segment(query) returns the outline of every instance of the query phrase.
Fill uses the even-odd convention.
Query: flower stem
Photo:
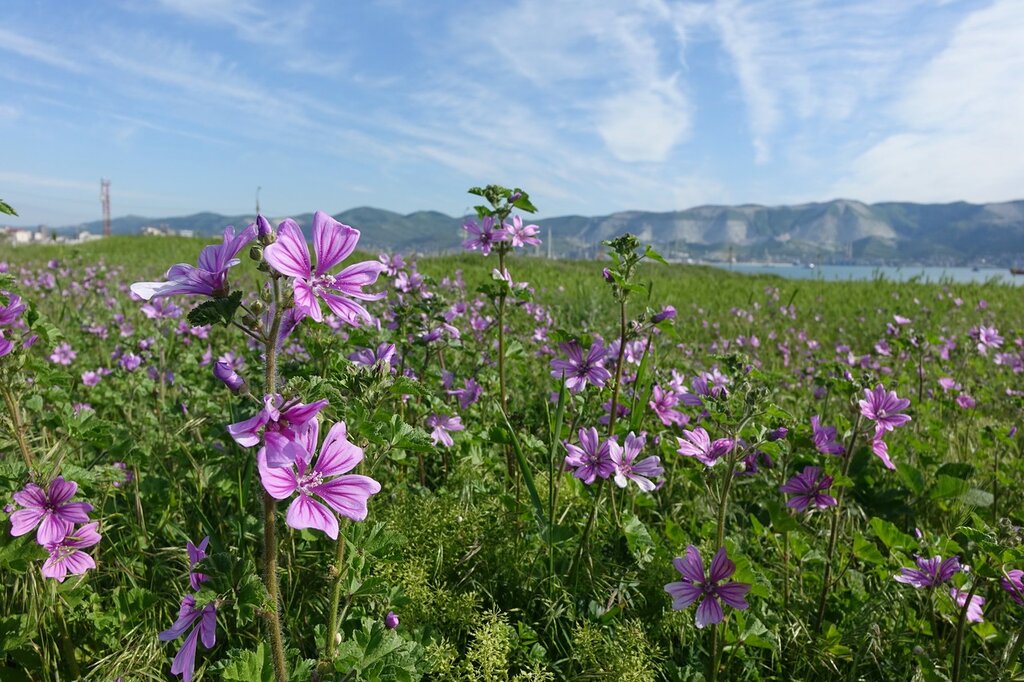
[[[820,633],[825,611],[828,591],[829,592],[834,553],[836,547],[841,519],[841,512],[845,495],[845,486],[839,488],[835,509],[832,522],[821,591],[813,630],[814,634]],[[845,453],[842,468],[842,477],[846,477],[849,471],[854,447],[862,419],[862,415],[858,413],[852,434]]]
[[[10,387],[5,384],[0,387],[2,394],[10,416],[14,436],[22,456],[27,468],[31,471],[33,467],[33,462],[32,458],[25,435],[25,427],[21,415],[17,400],[11,391]]]
[[[611,409],[609,419],[608,437],[614,437],[621,378],[625,351],[627,330],[626,307],[626,303],[624,297],[620,301],[620,327],[619,348],[610,405]]]
[[[328,625],[325,641],[325,654],[327,661],[333,661],[337,650],[336,638],[338,630],[338,608],[341,595],[343,579],[345,575],[344,566],[346,542],[344,535],[340,532],[336,545],[336,549],[334,565],[336,573],[332,589],[332,599],[330,607]]]
[[[598,477],[597,484],[597,488],[589,517],[583,532],[577,552],[568,572],[569,577],[572,578],[576,575],[583,558],[585,548],[589,550],[588,542],[597,514],[604,487],[605,479]]]
[[[264,549],[263,564],[264,582],[270,602],[266,617],[270,636],[270,642],[276,682],[287,682],[286,661],[280,615],[279,583],[277,573],[276,500],[268,494],[264,493],[263,507],[264,519]],[[282,316],[279,279],[275,276],[273,280],[274,308],[274,315],[271,327],[267,336],[264,340],[265,356],[265,391],[269,396],[276,393],[277,349]]]

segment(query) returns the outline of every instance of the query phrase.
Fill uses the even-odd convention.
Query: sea
[[[814,279],[826,281],[858,281],[882,278],[886,280],[900,282],[912,280],[934,283],[986,283],[1016,285],[1024,285],[1024,275],[1014,276],[1005,268],[898,266],[825,265],[768,264],[759,263],[709,263],[714,267],[745,274],[768,274],[790,279]]]

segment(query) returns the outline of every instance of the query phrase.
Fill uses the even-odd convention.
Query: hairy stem
[[[333,661],[337,650],[337,644],[336,639],[339,625],[338,612],[343,580],[345,575],[344,566],[346,542],[343,534],[340,533],[336,544],[336,549],[334,565],[336,573],[332,588],[332,599],[330,607],[328,625],[325,641],[326,660]]]
[[[270,602],[267,614],[267,624],[270,634],[270,642],[276,682],[287,682],[286,661],[280,615],[280,602],[278,577],[277,572],[276,499],[264,492],[263,506],[264,518],[264,548],[263,565],[264,581]],[[274,315],[270,331],[264,340],[265,356],[265,394],[272,395],[276,393],[276,383],[278,340],[282,315],[279,279],[274,276],[273,283],[274,305]]]
[[[620,300],[620,327],[619,348],[611,399],[608,436],[613,438],[617,414],[617,410],[621,378],[626,344],[627,324],[625,299]]]
[[[17,400],[11,391],[9,386],[3,385],[0,389],[9,414],[11,419],[13,434],[18,445],[18,447],[27,468],[31,471],[33,467],[33,461],[26,438],[24,421],[23,423]]]

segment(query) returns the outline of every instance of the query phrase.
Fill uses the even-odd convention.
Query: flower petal
[[[334,425],[328,433],[321,448],[319,458],[312,469],[326,477],[334,476],[353,470],[363,458],[364,454],[363,450],[352,443],[347,438],[347,428],[345,422],[339,422]]]
[[[751,584],[742,583],[733,581],[717,587],[716,591],[721,600],[730,606],[741,611],[749,607],[745,597],[751,588]]]
[[[699,628],[719,623],[724,619],[724,614],[717,597],[710,595],[705,597],[697,609],[695,620],[696,626]]]
[[[338,539],[338,521],[336,517],[328,508],[304,494],[300,494],[289,506],[286,516],[286,524],[295,529],[302,529],[315,528],[323,531],[332,539]]]
[[[676,557],[673,561],[673,565],[684,578],[694,583],[701,584],[705,581],[703,565],[699,551],[694,545],[689,545],[686,549],[683,557]]]
[[[272,497],[278,500],[286,499],[294,493],[298,486],[293,467],[289,466],[279,467],[271,467],[267,465],[265,449],[261,449],[257,456],[258,469],[262,485],[267,493]]]
[[[264,250],[264,257],[267,262],[277,272],[287,276],[305,279],[310,277],[312,271],[307,244],[299,226],[294,220],[286,219],[279,227],[276,242],[267,246]]]
[[[318,277],[323,274],[345,259],[353,252],[360,237],[360,231],[337,221],[329,215],[321,211],[317,211],[314,215],[313,222],[313,236],[314,250],[317,260],[315,273]]]
[[[727,556],[726,547],[721,547],[712,560],[709,570],[709,580],[713,583],[718,583],[725,580],[734,574],[736,569],[735,565]]]
[[[360,475],[344,475],[310,489],[340,514],[356,521],[361,521],[365,519],[368,512],[367,505],[369,497],[377,493],[381,490],[380,484],[372,478]]]
[[[692,604],[703,592],[702,588],[698,585],[686,582],[675,582],[664,585],[664,589],[673,598],[672,608],[675,610],[680,610],[685,608]]]

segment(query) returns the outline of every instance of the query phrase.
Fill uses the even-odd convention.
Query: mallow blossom
[[[862,416],[875,423],[875,432],[872,441],[872,452],[879,457],[888,469],[894,470],[895,466],[889,457],[887,444],[883,441],[884,434],[911,421],[911,417],[901,412],[910,405],[909,399],[899,399],[894,391],[888,391],[880,383],[873,389],[864,389],[865,398],[858,402]]]
[[[837,441],[837,428],[830,426],[823,426],[818,415],[811,416],[812,437],[815,447],[821,454],[842,455],[845,450],[843,444]]]
[[[76,530],[69,531],[67,535],[56,541],[45,543],[45,547],[49,554],[41,569],[42,576],[63,582],[69,574],[80,575],[96,567],[95,559],[83,550],[100,543],[101,537],[97,530],[97,521],[82,526]]]
[[[677,452],[681,455],[694,458],[709,467],[713,466],[720,458],[728,453],[734,447],[734,441],[726,438],[716,440],[712,442],[709,435],[703,427],[698,427],[693,430],[683,430],[683,438],[677,438],[678,447]]]
[[[822,509],[837,505],[837,500],[832,496],[825,493],[831,486],[833,482],[833,476],[823,475],[821,468],[807,465],[801,473],[794,476],[779,488],[781,492],[793,495],[787,501],[787,506],[801,512],[811,507]]]
[[[339,527],[336,513],[356,521],[363,521],[368,513],[367,500],[381,490],[380,483],[367,476],[347,473],[355,468],[363,459],[364,451],[348,440],[346,423],[338,422],[330,429],[321,447],[316,462],[311,464],[311,454],[298,458],[292,466],[274,468],[268,465],[265,450],[261,449],[257,457],[258,468],[263,486],[269,495],[281,501],[299,493],[288,507],[286,515],[286,524],[295,529],[315,528],[324,532],[332,539],[337,540]],[[312,453],[316,446],[319,430],[319,421],[314,419],[301,439],[304,452]]]
[[[71,532],[75,524],[88,522],[88,513],[94,508],[87,502],[69,502],[78,489],[77,483],[65,480],[59,475],[50,484],[45,492],[37,485],[29,482],[22,491],[14,493],[13,498],[22,508],[13,512],[10,517],[12,525],[11,536],[20,536],[28,533],[38,526],[36,537],[38,543],[45,546],[62,540]]]
[[[712,560],[709,573],[706,577],[700,551],[694,545],[689,545],[686,549],[684,557],[676,557],[672,563],[682,577],[682,581],[665,584],[664,589],[673,599],[672,606],[673,610],[681,610],[691,605],[700,598],[701,602],[697,608],[695,622],[698,628],[719,623],[724,619],[724,613],[720,601],[738,610],[745,610],[749,606],[745,598],[752,585],[733,581],[724,582],[734,574],[736,569],[735,564],[728,559],[725,547],[720,548]]]
[[[456,431],[463,431],[466,427],[462,424],[460,416],[452,416],[436,414],[432,414],[426,418],[426,425],[432,429],[431,434],[431,439],[435,445],[442,444],[447,447],[452,447],[454,442],[449,432]]]
[[[979,623],[983,622],[983,607],[985,603],[985,598],[977,595],[973,595],[967,608],[966,613],[966,621],[974,623]],[[954,587],[950,589],[950,595],[957,607],[964,608],[970,591],[960,590]]]
[[[599,389],[611,378],[611,373],[603,367],[603,361],[608,352],[599,339],[595,339],[592,343],[585,358],[579,343],[575,340],[567,343],[562,343],[558,345],[569,359],[554,359],[549,363],[552,368],[551,377],[560,378],[564,374],[567,388],[573,393],[578,393],[584,389],[589,382]]]
[[[652,492],[656,487],[656,483],[651,480],[660,477],[664,472],[659,456],[652,456],[636,461],[645,446],[646,438],[644,434],[637,436],[631,431],[625,439],[624,447],[609,448],[610,459],[614,465],[614,482],[621,488],[625,488],[630,480],[637,484],[642,492]]]
[[[144,300],[179,294],[202,295],[221,298],[229,293],[227,278],[228,270],[241,262],[236,256],[256,235],[256,227],[253,223],[236,236],[232,225],[224,229],[223,236],[223,243],[219,245],[210,245],[203,248],[198,259],[198,267],[187,264],[175,264],[165,274],[167,281],[161,282],[135,282],[130,288],[133,294]]]
[[[295,309],[304,316],[309,315],[316,323],[324,320],[318,299],[323,300],[333,313],[350,325],[357,326],[362,322],[370,323],[373,319],[365,308],[351,299],[378,300],[384,297],[384,293],[366,293],[361,288],[375,283],[380,273],[387,267],[379,261],[366,261],[350,265],[334,276],[327,272],[352,254],[361,235],[358,230],[335,220],[323,211],[316,211],[313,220],[313,245],[316,258],[316,267],[311,266],[308,246],[300,228],[294,220],[287,219],[279,226],[277,240],[264,248],[264,259],[276,272],[293,278]]]
[[[194,673],[197,642],[200,638],[207,649],[212,648],[216,642],[216,605],[210,602],[202,608],[197,608],[195,596],[188,594],[182,599],[178,617],[169,629],[159,633],[158,637],[160,641],[165,642],[176,639],[192,628],[172,662],[171,673],[175,675],[181,675],[183,682],[190,682]]]
[[[482,224],[478,225],[475,220],[469,219],[462,226],[470,237],[461,244],[465,250],[479,250],[486,257],[496,243],[510,240],[510,236],[503,228],[494,228],[495,220],[490,216],[485,216],[482,220]]]
[[[228,426],[227,430],[234,440],[243,447],[253,447],[260,443],[262,430],[266,464],[271,468],[286,467],[299,459],[308,458],[311,452],[304,447],[304,437],[316,424],[314,419],[321,409],[328,404],[328,400],[321,400],[308,404],[293,402],[283,405],[281,395],[265,395],[264,400],[264,408],[251,418]]]
[[[950,580],[961,568],[958,557],[954,556],[943,560],[941,556],[937,556],[930,558],[915,556],[916,568],[903,567],[894,578],[897,582],[908,584],[918,589],[931,588],[935,587]]]
[[[198,545],[194,545],[191,541],[187,541],[186,548],[189,560],[189,575],[190,585],[193,591],[199,591],[203,583],[210,579],[206,574],[194,571],[195,566],[207,556],[206,550],[209,544],[210,536],[206,536]]]
[[[588,485],[593,484],[598,477],[605,479],[612,475],[617,469],[612,454],[612,450],[621,450],[620,446],[613,440],[607,440],[601,441],[595,428],[578,430],[579,446],[569,443],[565,444],[567,455],[564,460],[565,467],[574,469],[573,475]]]
[[[539,232],[539,226],[534,224],[524,225],[522,219],[518,214],[512,217],[512,223],[503,223],[503,228],[509,239],[512,247],[517,248],[523,247],[529,245],[537,245],[541,244],[541,240],[536,236]]]

